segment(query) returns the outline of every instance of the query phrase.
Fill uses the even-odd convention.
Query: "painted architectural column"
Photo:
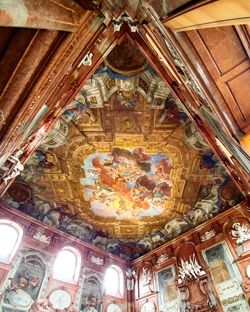
[[[14,0],[4,1],[0,0],[0,26],[24,27],[29,28],[45,29],[66,31],[73,32],[77,30],[81,23],[81,20],[83,16],[85,11],[78,5],[74,1],[68,0],[55,1],[47,0],[39,0],[35,1],[29,0],[20,0],[16,1]]]

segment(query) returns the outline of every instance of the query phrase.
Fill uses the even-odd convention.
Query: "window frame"
[[[80,252],[75,248],[70,246],[65,246],[59,250],[55,258],[52,269],[52,278],[59,281],[67,283],[76,285],[78,283],[80,275],[81,266],[82,260]],[[54,267],[58,258],[60,254],[61,253],[65,251],[68,251],[72,253],[75,257],[76,261],[75,262],[75,266],[73,275],[71,278],[67,277],[65,278],[59,274],[54,272]]]
[[[124,294],[124,275],[122,270],[119,266],[115,265],[111,265],[106,269],[104,277],[104,281],[105,295],[121,298],[123,298]],[[106,277],[108,270],[109,270],[112,269],[117,273],[118,281],[118,290],[114,291],[116,292],[110,291],[109,291],[107,286]]]
[[[7,256],[4,258],[0,256],[0,263],[6,264],[10,264],[12,261],[17,252],[17,251],[20,246],[23,236],[23,228],[17,223],[11,220],[7,219],[0,219],[0,229],[2,224],[3,225],[7,226],[6,225],[13,228],[17,233],[17,239],[9,255],[5,255]]]

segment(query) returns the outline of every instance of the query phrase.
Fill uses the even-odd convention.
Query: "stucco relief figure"
[[[157,264],[159,264],[163,262],[168,259],[168,255],[167,254],[164,254],[160,255],[157,259]]]
[[[79,303],[81,312],[100,312],[103,310],[102,305],[103,292],[102,275],[89,269],[85,269],[83,274],[84,278],[82,288],[81,298]]]
[[[49,236],[47,236],[39,231],[37,231],[33,237],[33,239],[34,239],[40,242],[47,244],[49,244],[51,240],[51,237]]]
[[[204,232],[201,236],[201,241],[204,242],[210,239],[216,235],[216,233],[214,229],[212,229],[212,230]]]
[[[150,270],[147,268],[143,267],[142,272],[140,278],[140,279],[142,286],[146,286],[150,284],[152,280],[152,276]]]
[[[15,306],[22,307],[30,306],[34,301],[31,295],[33,289],[37,288],[40,282],[40,278],[36,276],[31,276],[26,272],[21,275],[15,280],[13,278],[9,278],[10,282],[10,285],[5,289],[4,294],[4,302],[10,304],[11,306]]]
[[[246,241],[250,239],[250,230],[248,226],[246,225],[242,225],[239,223],[234,223],[232,227],[231,234],[232,232],[233,239],[237,240],[236,241],[236,244],[241,244]]]
[[[79,62],[78,68],[83,65],[85,66],[89,66],[89,68],[92,64],[92,61],[94,54],[89,51],[83,58],[80,63]]]
[[[127,290],[130,291],[134,290],[135,279],[136,273],[134,269],[133,268],[129,268],[126,270],[127,284]]]
[[[97,265],[103,265],[104,263],[104,259],[96,256],[92,255],[90,261],[91,259],[91,262]]]
[[[60,309],[55,309],[53,308],[51,303],[50,302],[46,297],[45,299],[37,300],[31,307],[30,312],[61,312],[65,311],[72,312],[81,312],[72,304],[68,309],[58,310]]]
[[[201,276],[205,274],[206,274],[204,270],[202,268],[198,263],[196,259],[194,254],[193,253],[193,258],[190,257],[189,261],[183,261],[181,258],[181,266],[178,267],[179,271],[178,278],[178,283],[181,283],[185,278],[192,279],[196,279]]]
[[[7,160],[6,159],[5,165],[8,161],[10,164],[10,166],[9,167],[3,166],[0,168],[5,172],[2,177],[4,181],[5,184],[10,180],[21,174],[20,173],[24,170],[24,167],[19,158],[20,158],[23,153],[23,152],[21,149],[17,151],[12,155],[11,154]]]

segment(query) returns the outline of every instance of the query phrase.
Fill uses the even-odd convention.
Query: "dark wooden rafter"
[[[80,90],[86,81],[93,73],[113,48],[120,40],[121,37],[124,36],[124,31],[117,33],[114,37],[112,24],[108,27],[101,23],[99,30],[95,31],[91,38],[84,47],[82,46],[77,48],[70,56],[72,60],[67,60],[67,68],[60,66],[61,70],[55,75],[52,83],[46,87],[47,79],[45,81],[45,85],[41,85],[42,92],[38,95],[36,95],[36,108],[31,116],[20,114],[20,119],[23,121],[25,117],[29,117],[31,121],[45,102],[49,109],[40,126],[33,131],[33,136],[31,144],[29,142],[30,136],[27,141],[28,145],[21,141],[22,136],[20,134],[19,141],[10,130],[10,135],[9,144],[7,144],[5,136],[3,143],[7,150],[5,153],[10,153],[18,149],[23,146],[26,151],[21,159],[24,164],[31,156],[44,137],[35,134],[39,132],[42,125],[46,125],[46,132],[48,133],[53,127],[68,104]],[[93,53],[92,66],[78,66],[81,60],[90,50]],[[2,195],[6,191],[11,183],[11,181],[5,185],[2,184]],[[62,60],[58,59],[58,64],[60,64]],[[11,146],[11,150],[7,149]],[[24,106],[27,107],[28,103]]]
[[[4,117],[4,122],[0,126],[0,137],[6,139],[9,124],[16,119],[18,112],[23,110],[26,97],[34,86],[34,84],[39,76],[45,69],[51,57],[60,43],[63,39],[65,33],[51,32],[39,30],[35,32],[27,46],[20,56],[18,62],[13,70],[12,74],[6,77],[6,82],[0,96],[0,107]],[[9,70],[5,68],[5,64],[3,64],[3,70]],[[12,40],[16,43],[16,40]],[[20,36],[23,35],[19,33]]]
[[[58,91],[63,90],[63,80],[70,76],[74,70],[72,67],[78,57],[80,63],[80,57],[88,52],[89,42],[93,43],[96,39],[96,34],[100,35],[104,29],[102,25],[103,18],[98,17],[97,13],[92,12],[86,16],[86,20],[84,24],[78,32],[66,36],[57,49],[46,66],[27,96],[23,99],[16,98],[16,101],[22,101],[22,104],[13,122],[9,125],[5,125],[4,138],[2,138],[0,146],[1,153],[8,153],[13,151],[21,142],[21,138],[18,134],[20,127],[24,121],[31,122],[41,107],[45,104],[50,107],[56,106],[54,102],[48,99],[53,98]],[[5,99],[0,98],[0,107],[3,107],[7,102],[7,98]],[[86,42],[81,40],[83,35],[86,39]],[[13,142],[15,142],[15,146],[13,146]]]

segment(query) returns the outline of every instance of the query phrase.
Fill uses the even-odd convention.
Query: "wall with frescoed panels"
[[[3,312],[16,311],[42,311],[55,312],[52,308],[40,310],[31,309],[33,302],[40,304],[50,300],[51,293],[58,290],[69,294],[73,304],[67,311],[101,312],[120,311],[139,311],[143,312],[164,311],[182,311],[187,308],[193,311],[200,309],[207,311],[250,311],[248,303],[250,296],[250,268],[249,264],[250,250],[250,229],[249,214],[247,203],[243,203],[228,210],[211,220],[186,233],[139,258],[132,262],[127,262],[104,251],[47,226],[33,219],[25,217],[15,210],[2,205],[0,213],[0,219],[6,219],[18,223],[24,230],[24,236],[21,244],[10,265],[0,264],[1,308]],[[80,252],[82,261],[79,279],[76,285],[55,280],[52,275],[52,268],[57,252],[66,246],[74,247]],[[124,291],[123,296],[117,296],[107,295],[103,283],[106,269],[112,265],[117,266],[122,270]],[[18,302],[27,302],[27,307],[20,308],[13,306]],[[38,239],[42,235],[47,238],[43,241]],[[128,268],[131,268],[131,276],[128,275]],[[30,306],[29,302],[31,297],[33,301]],[[128,279],[132,281],[129,286]]]
[[[0,289],[1,297],[0,311],[4,312],[17,311],[40,311],[40,307],[32,309],[32,304],[41,302],[41,306],[45,305],[47,301],[55,290],[58,291],[66,292],[73,304],[68,311],[81,311],[102,312],[110,304],[116,304],[120,307],[121,311],[127,311],[127,293],[125,285],[125,273],[128,263],[121,259],[105,252],[88,244],[83,243],[79,240],[64,234],[59,231],[54,231],[31,218],[23,217],[20,213],[5,207],[1,205],[0,215],[0,219],[5,219],[16,222],[23,228],[24,234],[20,247],[9,265],[0,263]],[[67,283],[53,278],[53,264],[58,253],[64,246],[69,246],[74,248],[80,252],[81,258],[81,267],[78,282],[75,284]],[[115,265],[119,267],[123,276],[124,286],[124,294],[118,297],[105,295],[104,279],[105,271],[111,265]],[[41,311],[55,311],[50,307],[48,310],[41,308]]]
[[[250,258],[249,212],[246,203],[235,207],[215,218],[160,247],[133,261],[133,264],[136,271],[137,278],[135,286],[135,311],[149,312],[154,311],[182,311],[189,309],[188,311],[195,311],[198,309],[204,309],[204,311],[250,311],[249,305],[250,291],[250,275],[249,256]],[[195,266],[187,267],[187,274],[183,273],[183,267],[185,270],[185,263],[195,263],[199,273],[194,278],[193,274]]]

